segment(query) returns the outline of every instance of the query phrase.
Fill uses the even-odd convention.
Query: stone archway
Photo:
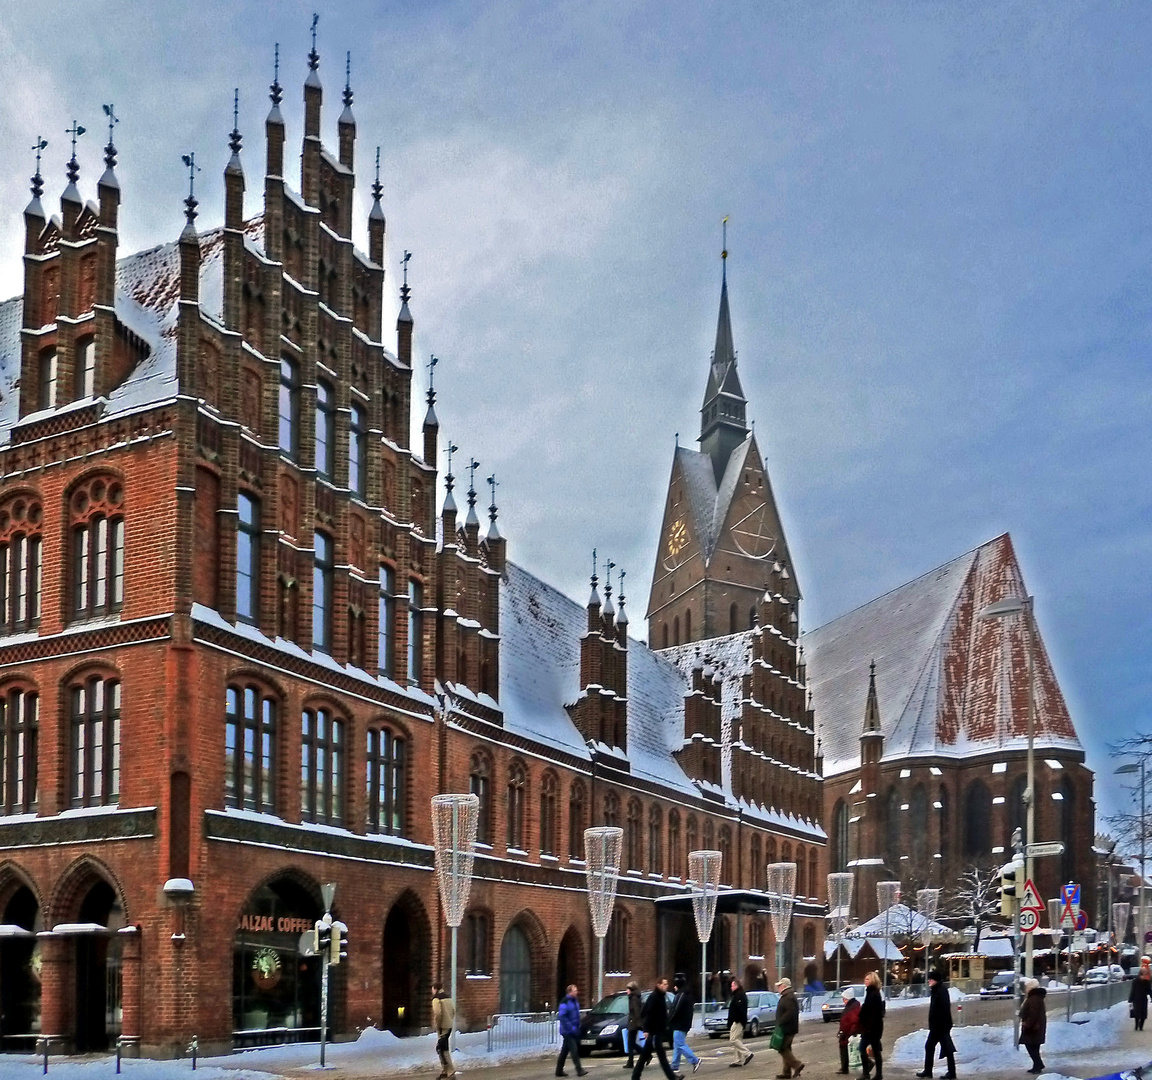
[[[6,874],[0,888],[0,922],[4,926],[0,944],[0,1049],[13,1051],[28,1050],[32,1047],[36,1034],[41,1031],[41,943],[37,936],[45,927],[39,899],[29,881],[20,873],[13,871]]]
[[[395,901],[384,922],[382,946],[383,1012],[380,1026],[399,1035],[417,1034],[429,1021],[431,986],[431,930],[427,914],[419,898],[408,889]]]
[[[539,1011],[550,992],[547,988],[552,984],[552,958],[549,954],[547,937],[538,917],[530,909],[524,909],[511,920],[501,941],[498,972],[499,1012],[516,1012]]]
[[[555,997],[548,1004],[553,1010],[564,997],[568,984],[577,983],[584,1000],[590,1002],[595,989],[588,983],[587,956],[583,940],[575,925],[568,928],[561,941],[558,952],[556,967]]]

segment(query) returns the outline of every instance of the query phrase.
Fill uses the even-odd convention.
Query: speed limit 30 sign
[[[1026,933],[1031,933],[1039,926],[1039,914],[1035,909],[1029,908],[1022,908],[1019,915],[1021,932]]]

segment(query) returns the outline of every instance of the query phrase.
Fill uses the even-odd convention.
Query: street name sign
[[[1029,858],[1037,858],[1059,856],[1064,853],[1064,844],[1061,842],[1048,842],[1046,843],[1035,843],[1027,845],[1026,850],[1026,856]]]

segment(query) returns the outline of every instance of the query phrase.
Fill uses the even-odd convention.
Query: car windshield
[[[843,1003],[843,992],[838,990],[833,991],[829,991],[824,995],[826,1003],[834,1004]]]
[[[1011,972],[1002,972],[995,975],[993,979],[992,985],[997,986],[1004,986],[1014,984],[1015,980],[1015,975]]]
[[[628,994],[618,994],[601,1000],[591,1009],[591,1013],[596,1015],[617,1014],[626,1014],[628,1010]]]

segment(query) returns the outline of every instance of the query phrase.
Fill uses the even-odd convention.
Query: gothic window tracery
[[[39,624],[42,575],[42,507],[39,498],[18,494],[6,501],[0,509],[0,633],[19,632],[35,627]]]
[[[119,612],[123,604],[125,579],[124,524],[125,499],[123,487],[119,480],[106,476],[97,476],[80,485],[72,491],[69,501],[72,551],[72,608],[74,617],[83,618]]]

